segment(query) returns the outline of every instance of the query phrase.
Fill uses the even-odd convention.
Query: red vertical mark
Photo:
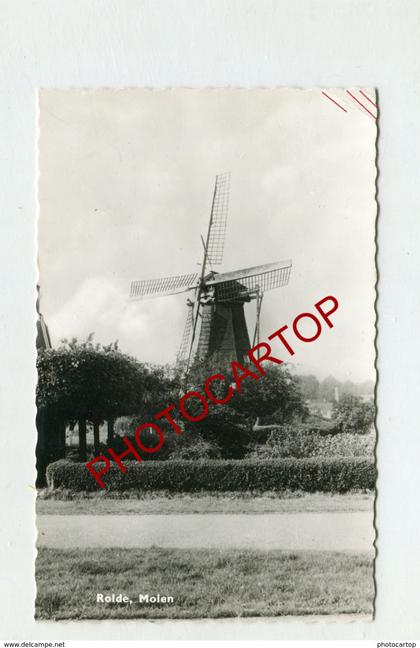
[[[347,112],[348,111],[333,99],[326,93],[323,91],[322,90],[322,94],[326,97],[342,110],[345,112]]]

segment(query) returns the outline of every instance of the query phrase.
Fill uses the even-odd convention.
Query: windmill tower
[[[50,349],[52,348],[50,336],[49,331],[42,314],[40,310],[39,301],[40,286],[37,283],[37,292],[36,309],[38,314],[37,325],[36,323],[37,328],[36,345],[37,350],[46,349]]]
[[[135,281],[131,283],[130,300],[147,299],[190,291],[192,298],[187,300],[187,318],[176,362],[182,365],[187,373],[195,354],[202,358],[218,352],[228,359],[243,362],[246,353],[251,346],[244,311],[244,304],[256,300],[256,322],[252,344],[259,342],[260,317],[263,295],[268,290],[284,286],[288,283],[292,264],[290,260],[276,262],[225,273],[217,273],[212,267],[222,264],[228,211],[229,205],[230,173],[216,176],[209,223],[206,240],[201,237],[204,250],[200,273],[194,273],[163,278]]]

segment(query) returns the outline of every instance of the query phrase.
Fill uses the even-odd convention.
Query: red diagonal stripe
[[[348,111],[344,108],[333,99],[326,93],[323,90],[322,93],[325,96],[337,106],[342,110],[345,112],[347,112]]]
[[[367,112],[376,120],[376,119],[375,115],[368,110],[350,91],[346,90],[346,91],[361,107]]]
[[[377,104],[374,103],[363,91],[359,90],[359,91],[372,105],[376,108],[378,108]]]

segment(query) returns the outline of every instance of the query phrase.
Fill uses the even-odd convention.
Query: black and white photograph
[[[284,617],[293,620],[372,620],[375,611],[376,375],[376,154],[378,99],[374,87],[335,88],[83,89],[41,89],[38,94],[38,257],[36,431],[36,620],[207,619]]]

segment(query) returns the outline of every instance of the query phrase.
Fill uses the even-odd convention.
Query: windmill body
[[[37,284],[37,292],[36,309],[38,314],[37,325],[36,347],[38,351],[52,348],[50,336],[48,328],[46,324],[43,316],[40,310],[39,297],[40,290],[40,286]]]
[[[150,279],[131,282],[130,300],[147,299],[185,292],[191,293],[187,301],[188,312],[177,360],[187,372],[195,355],[203,358],[218,352],[229,361],[234,360],[242,362],[251,345],[243,306],[255,299],[257,304],[257,314],[253,343],[258,342],[261,305],[263,295],[266,291],[288,284],[292,264],[290,260],[276,262],[225,273],[218,273],[213,270],[213,266],[222,264],[229,202],[230,174],[216,175],[209,225],[206,240],[202,239],[204,250],[201,272],[155,279]]]
[[[242,297],[238,297],[229,301],[218,301],[215,296],[209,303],[203,303],[201,309],[201,315],[200,330],[198,338],[197,351],[198,357],[204,358],[217,352],[227,359],[243,362],[246,352],[251,348],[244,310],[244,304],[251,301],[250,296],[242,289],[246,288],[237,281],[238,285],[234,287],[238,294],[245,293]],[[215,278],[217,274],[213,272],[205,277],[205,283]]]

